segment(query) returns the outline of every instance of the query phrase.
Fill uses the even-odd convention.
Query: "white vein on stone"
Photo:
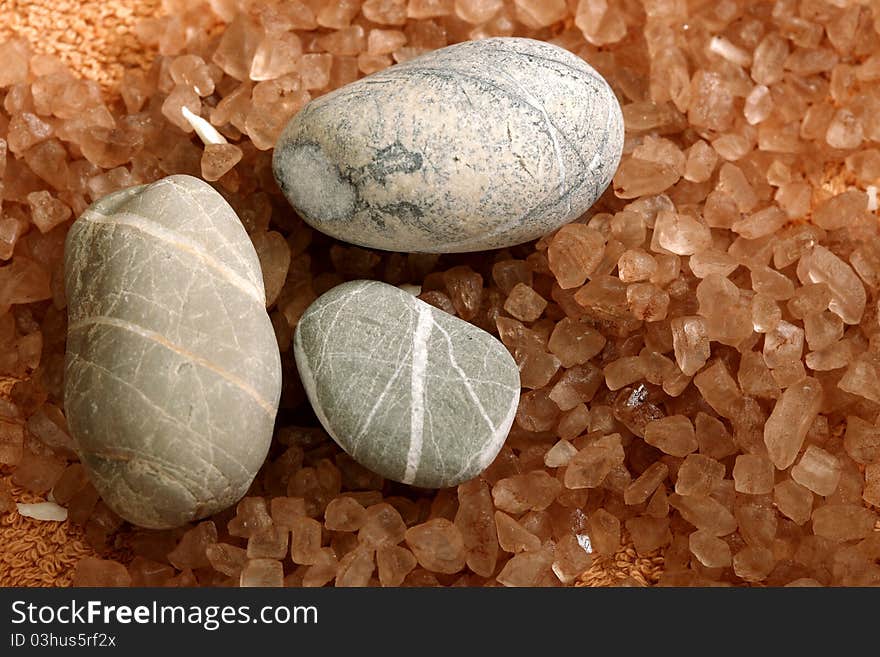
[[[195,256],[223,277],[232,285],[261,305],[265,307],[265,299],[254,284],[230,269],[194,241],[156,222],[141,216],[126,212],[117,214],[111,217],[92,209],[79,219],[93,225],[124,226],[143,233],[168,244],[177,249]]]
[[[414,481],[421,458],[425,417],[425,383],[428,354],[428,343],[434,324],[430,308],[414,303],[417,314],[417,321],[415,330],[413,334],[413,346],[411,372],[411,388],[410,443],[407,455],[405,472],[402,481],[409,484]]]

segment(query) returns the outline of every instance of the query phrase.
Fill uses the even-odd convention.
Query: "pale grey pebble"
[[[65,279],[69,315],[64,396],[68,423],[80,457],[101,497],[116,513],[133,523],[148,528],[171,528],[215,513],[237,502],[246,492],[267,454],[281,391],[281,365],[276,339],[265,306],[265,293],[258,255],[234,211],[209,184],[189,176],[178,175],[111,194],[91,205],[70,229],[65,246]]]
[[[452,487],[479,474],[492,462],[503,445],[514,418],[520,394],[518,367],[502,343],[480,328],[437,309],[405,291],[385,283],[361,280],[341,284],[319,297],[304,313],[294,333],[294,354],[302,383],[319,421],[338,444],[360,464],[389,479],[426,488]]]
[[[293,207],[314,228],[340,240],[376,249],[437,253],[462,252],[501,248],[535,239],[582,215],[606,189],[616,171],[623,148],[624,130],[621,108],[608,83],[582,59],[555,45],[523,38],[493,38],[453,45],[386,69],[311,101],[290,120],[274,149],[273,168],[276,180]]]

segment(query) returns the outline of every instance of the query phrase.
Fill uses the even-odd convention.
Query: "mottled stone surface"
[[[351,243],[379,249],[424,252],[463,252],[505,247],[534,239],[576,218],[589,208],[609,184],[618,164],[623,144],[623,120],[618,102],[605,80],[582,59],[552,44],[519,38],[495,38],[449,46],[377,73],[309,102],[288,124],[274,151],[274,173],[287,198],[308,223],[326,234]]]
[[[353,281],[335,287],[312,304],[299,322],[294,339],[296,361],[303,384],[320,422],[337,443],[362,465],[390,479],[422,487],[447,487],[474,477],[491,463],[503,444],[513,420],[520,393],[518,368],[504,346],[487,332],[439,310],[393,286],[373,281]]]
[[[172,527],[220,511],[243,496],[267,454],[282,384],[277,343],[265,307],[265,294],[258,258],[246,233],[231,207],[208,184],[188,176],[171,176],[155,183],[114,193],[93,204],[72,226],[65,247],[65,278],[69,309],[65,394],[66,416],[83,462],[103,499],[121,516],[144,527]]]

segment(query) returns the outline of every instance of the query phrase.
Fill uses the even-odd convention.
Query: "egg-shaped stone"
[[[335,441],[359,463],[387,478],[421,487],[435,488],[452,486],[475,477],[492,462],[506,439],[518,405],[520,391],[518,367],[502,343],[480,328],[446,313],[393,286],[375,281],[354,281],[337,286],[319,297],[302,316],[294,335],[294,354],[302,383],[318,419]]]
[[[65,280],[69,318],[64,393],[67,421],[82,461],[104,501],[124,519],[148,528],[172,528],[227,508],[244,495],[267,454],[280,395],[281,367],[276,339],[265,306],[265,293],[258,257],[235,212],[209,184],[189,176],[178,175],[108,195],[90,206],[70,229],[65,246]]]
[[[288,123],[274,150],[273,171],[281,189],[299,214],[313,227],[340,240],[376,249],[437,253],[474,251],[506,247],[537,238],[582,215],[606,189],[614,174],[622,152],[624,132],[620,106],[608,83],[582,59],[555,45],[523,38],[493,38],[454,45],[383,70],[311,101]]]

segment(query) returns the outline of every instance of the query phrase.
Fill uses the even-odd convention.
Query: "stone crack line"
[[[403,482],[409,484],[413,483],[421,459],[425,414],[425,381],[428,356],[427,349],[434,323],[431,314],[431,310],[420,304],[416,304],[418,314],[416,327],[413,336],[413,353],[411,371],[411,388],[410,443],[407,455],[406,466]]]

